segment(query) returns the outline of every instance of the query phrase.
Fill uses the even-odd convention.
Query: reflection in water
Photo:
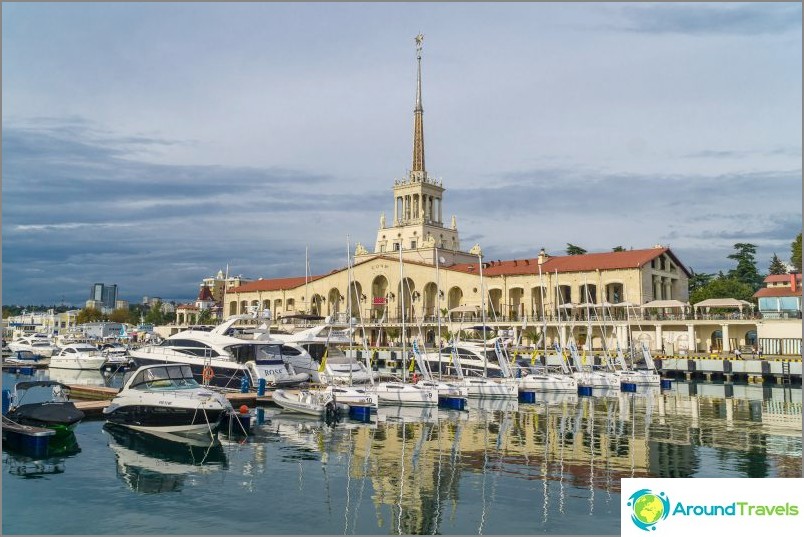
[[[161,433],[157,434],[145,433],[117,426],[106,424],[103,429],[110,437],[109,446],[115,454],[117,462],[117,475],[134,491],[144,493],[157,493],[181,490],[189,476],[222,470],[228,467],[226,456],[219,441],[207,438],[193,439],[183,436]]]
[[[66,460],[81,452],[75,435],[72,431],[66,434],[51,438],[48,444],[47,453],[40,457],[33,457],[23,452],[18,452],[4,447],[3,454],[3,465],[9,474],[27,478],[39,478],[48,474],[57,474],[64,473],[66,469]]]
[[[420,409],[395,409],[372,424],[353,424],[346,430],[340,423],[333,430],[327,448],[347,455],[347,506],[345,533],[354,532],[351,489],[355,480],[371,482],[378,526],[399,534],[440,533],[465,493],[477,498],[473,533],[496,532],[488,525],[494,510],[502,507],[497,496],[499,484],[510,478],[540,483],[534,491],[540,507],[537,531],[547,531],[554,524],[552,517],[565,518],[568,496],[583,497],[588,516],[617,509],[622,477],[704,477],[712,475],[740,477],[800,477],[801,458],[801,389],[761,389],[757,394],[734,386],[730,397],[690,394],[687,386],[679,385],[663,394],[658,388],[644,389],[636,393],[608,392],[588,398],[571,394],[552,394],[533,404],[510,405],[497,401],[471,406],[469,412],[449,413],[434,408],[425,416]]]

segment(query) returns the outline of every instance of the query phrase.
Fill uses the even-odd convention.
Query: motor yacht
[[[30,351],[35,354],[44,357],[51,357],[59,351],[59,347],[52,343],[51,338],[45,334],[34,334],[22,337],[11,342],[7,346],[9,350],[13,352],[20,351]]]
[[[103,356],[98,348],[92,345],[85,343],[78,343],[65,346],[56,354],[51,357],[49,367],[52,369],[58,369],[99,370],[106,361],[106,357]]]
[[[174,364],[188,364],[198,382],[228,389],[240,389],[244,378],[250,387],[257,387],[263,378],[268,386],[294,386],[309,379],[309,375],[295,370],[291,359],[303,354],[301,350],[288,348],[279,341],[246,339],[226,334],[236,322],[249,316],[234,316],[212,330],[188,330],[177,333],[158,343],[131,350],[130,354],[137,365]],[[284,353],[295,353],[291,357]]]
[[[107,407],[103,409],[103,415],[110,423],[149,433],[168,433],[186,435],[215,435],[224,419],[233,412],[232,405],[222,394],[197,383],[190,366],[185,364],[163,364],[144,366],[127,374],[122,388]]]

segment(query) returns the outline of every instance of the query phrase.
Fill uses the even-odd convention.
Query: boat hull
[[[569,376],[547,375],[531,374],[527,376],[517,379],[519,391],[526,391],[545,392],[543,391],[577,393],[578,384],[577,380]]]
[[[97,370],[100,370],[106,361],[106,358],[101,356],[84,358],[68,358],[57,356],[50,358],[49,367],[55,369]]]
[[[108,412],[104,409],[104,415],[109,423],[143,432],[195,435],[202,434],[214,434],[219,430],[222,422],[229,412],[227,408],[192,408],[170,407],[159,405],[122,405]]]

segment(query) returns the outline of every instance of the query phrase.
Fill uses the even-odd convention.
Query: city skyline
[[[758,268],[765,272],[773,254],[789,262],[790,243],[801,230],[801,4],[448,4],[134,4],[4,4],[3,8],[3,304],[84,303],[87,285],[100,280],[118,284],[122,298],[134,302],[144,295],[194,298],[200,281],[225,268],[252,279],[305,275],[305,248],[314,275],[345,266],[347,238],[372,250],[381,213],[393,214],[392,185],[410,169],[416,72],[414,36],[423,32],[422,88],[427,169],[445,185],[444,221],[456,215],[463,251],[478,242],[489,259],[533,258],[542,247],[559,256],[570,242],[597,253],[618,246],[640,249],[659,243],[672,248],[686,266],[700,273],[729,269],[733,243],[756,243]]]

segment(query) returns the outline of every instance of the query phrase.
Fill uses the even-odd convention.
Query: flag
[[[584,365],[586,365],[586,351],[584,350],[581,357],[583,366]]]
[[[409,368],[409,372],[413,372],[415,369],[415,361],[413,358],[410,362]]]
[[[320,373],[325,371],[328,348],[325,348],[325,350],[320,362],[320,367],[319,365],[318,372]]]
[[[537,355],[537,350],[534,350],[531,355],[531,365],[534,365],[536,360]]]

